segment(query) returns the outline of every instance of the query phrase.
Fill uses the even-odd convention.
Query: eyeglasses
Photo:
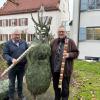
[[[64,33],[66,31],[58,31],[58,33]]]

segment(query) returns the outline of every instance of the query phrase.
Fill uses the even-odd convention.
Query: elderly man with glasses
[[[65,30],[64,26],[60,26],[58,29],[58,38],[54,39],[51,43],[51,54],[50,58],[51,70],[53,78],[53,85],[55,93],[55,100],[61,100],[62,97],[62,100],[68,100],[69,94],[69,85],[72,72],[73,68],[73,60],[78,57],[79,52],[73,40],[67,37],[67,34]],[[59,88],[59,81],[62,81],[60,82],[61,84],[61,88]],[[63,67],[64,65],[64,70],[61,69],[63,69],[62,65]],[[65,48],[66,45],[66,50]],[[61,78],[63,79],[58,79]]]
[[[17,60],[17,59],[28,47],[27,43],[23,40],[21,39],[20,38],[20,33],[17,29],[12,35],[12,39],[6,42],[5,45],[3,49],[3,56],[6,61],[7,61],[9,67],[12,63],[15,64],[17,65],[11,69],[8,73],[9,83],[9,100],[16,100],[14,99],[15,87],[15,81],[17,77],[17,91],[19,99],[19,100],[23,100],[23,95],[22,90],[23,84],[22,86],[23,82],[23,78],[25,71],[25,67],[27,60],[26,62],[26,58],[22,59],[18,64],[16,64]]]

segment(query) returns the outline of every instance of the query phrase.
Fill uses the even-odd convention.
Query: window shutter
[[[80,10],[82,11],[86,11],[88,8],[88,0],[81,0],[81,5]]]
[[[85,41],[86,39],[86,28],[84,27],[80,27],[79,36],[79,41]]]

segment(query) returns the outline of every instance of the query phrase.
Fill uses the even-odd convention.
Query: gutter
[[[0,16],[6,16],[6,15],[15,15],[15,14],[34,13],[34,12],[37,12],[39,10],[39,8],[35,8],[35,9],[25,9],[25,10],[18,10],[18,11],[8,11],[7,13],[6,11],[3,11],[2,12],[0,11]],[[59,9],[55,7],[45,7],[45,11],[58,11]],[[1,9],[0,10],[1,10]]]

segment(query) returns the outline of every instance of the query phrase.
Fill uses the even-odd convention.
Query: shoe
[[[15,100],[11,98],[10,98],[7,100]]]
[[[68,100],[68,98],[64,97],[62,97],[62,100]]]

